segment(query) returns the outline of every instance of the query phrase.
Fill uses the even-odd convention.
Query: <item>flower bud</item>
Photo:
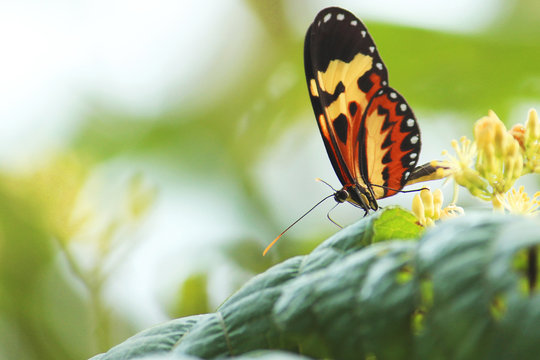
[[[433,217],[434,211],[433,196],[431,192],[428,188],[425,188],[421,190],[420,195],[422,201],[424,205],[424,210],[425,216],[429,218]]]
[[[425,225],[426,221],[425,216],[424,206],[421,199],[419,194],[416,194],[413,199],[412,208],[412,210],[421,225]]]
[[[525,131],[526,144],[536,141],[540,140],[540,121],[537,113],[535,109],[531,109],[529,112],[529,116],[525,125],[526,130]]]
[[[521,172],[523,163],[523,159],[521,154],[519,145],[518,141],[510,136],[509,137],[511,140],[505,150],[504,163],[504,182],[505,180],[504,192],[508,191],[515,181],[521,176]]]
[[[484,146],[487,144],[492,144],[494,140],[495,133],[492,121],[489,117],[483,117],[476,122],[474,126],[474,134],[479,150],[483,150]]]
[[[437,189],[433,194],[434,215],[433,217],[436,219],[439,219],[441,215],[441,209],[443,201],[443,194],[441,190]]]
[[[479,172],[471,168],[467,168],[454,176],[456,182],[460,185],[468,189],[472,195],[484,199],[491,196],[488,190],[488,183],[484,178],[480,176]]]
[[[476,168],[479,172],[484,178],[489,178],[493,175],[500,173],[499,162],[495,154],[495,147],[493,143],[486,143],[477,159]]]
[[[494,123],[494,127],[495,131],[494,142],[495,154],[498,158],[499,157],[503,156],[507,143],[507,135],[508,135],[504,124],[500,121]]]
[[[517,140],[521,148],[524,149],[525,147],[525,127],[521,124],[516,124],[511,128],[509,132],[512,137]]]

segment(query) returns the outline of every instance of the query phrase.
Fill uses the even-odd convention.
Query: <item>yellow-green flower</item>
[[[508,192],[519,177],[532,172],[540,173],[540,123],[536,110],[531,110],[525,125],[517,124],[508,131],[503,123],[491,109],[487,115],[478,120],[474,126],[474,142],[463,136],[459,142],[455,140],[451,142],[457,156],[447,155],[453,171],[452,176],[457,184],[468,189],[472,195],[486,201],[491,201],[495,210],[504,212],[504,206],[500,196]],[[457,201],[457,190],[452,201]]]
[[[451,175],[459,186],[460,185],[468,189],[472,194],[485,200],[489,200],[491,195],[488,189],[488,183],[480,174],[480,173],[471,167],[475,162],[477,155],[477,144],[464,136],[459,139],[459,141],[453,140],[451,144],[457,156],[453,156],[444,151],[443,154],[449,158],[449,167],[453,170]]]
[[[459,141],[453,140],[451,144],[456,153],[457,158],[450,155],[448,155],[451,160],[460,168],[469,168],[473,163],[476,157],[477,153],[477,145],[466,137],[462,136]]]
[[[511,213],[525,215],[537,215],[540,211],[539,209],[540,205],[540,192],[536,192],[531,199],[525,191],[523,186],[521,186],[517,192],[514,187],[509,192],[504,195],[501,194],[497,196],[499,200],[507,210]]]
[[[523,149],[525,161],[524,170],[525,173],[540,173],[540,121],[537,112],[533,109],[531,109],[527,120],[525,124],[523,137],[524,141],[523,145]]]
[[[475,168],[483,178],[487,180],[492,189],[492,194],[495,195],[507,192],[518,178],[522,175],[523,161],[523,157],[520,150],[519,142],[507,131],[505,126],[493,111],[490,110],[487,116],[480,119],[475,123],[474,132],[478,150],[478,155],[476,161]]]
[[[435,221],[442,219],[445,219],[457,216],[463,214],[463,209],[453,204],[450,205],[445,208],[442,208],[443,200],[443,195],[440,189],[435,190],[433,193],[427,188],[423,188],[420,192],[420,194],[416,194],[413,199],[412,210],[418,220],[419,224],[425,227],[434,225]]]

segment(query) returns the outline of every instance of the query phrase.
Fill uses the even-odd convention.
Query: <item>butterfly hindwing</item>
[[[348,11],[333,7],[321,11],[310,26],[306,35],[304,54],[306,78],[312,104],[326,149],[337,176],[344,187],[355,187],[370,190],[374,198],[380,198],[392,195],[403,187],[407,177],[415,166],[420,148],[420,133],[414,115],[401,95],[389,87],[387,70],[367,29],[361,21]]]
[[[374,185],[373,189],[376,199],[393,195],[405,185],[409,176],[416,166],[420,150],[420,131],[414,115],[409,105],[399,93],[390,87],[385,87],[379,91],[378,95],[373,98],[365,114],[365,118],[361,127],[360,138],[358,142],[359,150],[360,163],[367,165],[362,171],[367,174],[369,184]]]

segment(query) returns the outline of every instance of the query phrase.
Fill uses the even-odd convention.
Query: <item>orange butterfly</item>
[[[445,166],[441,162],[430,163],[417,167],[421,145],[420,132],[415,115],[403,96],[388,85],[388,72],[366,27],[356,16],[341,8],[331,7],[320,11],[306,33],[304,52],[305,73],[310,97],[320,131],[330,160],[343,188],[333,195],[338,204],[347,201],[367,212],[378,209],[377,200],[396,194],[407,184],[444,177],[435,175],[437,169]],[[289,227],[267,247],[266,252]]]
[[[335,171],[344,187],[334,195],[337,202],[349,201],[367,211],[378,209],[377,199],[393,195],[404,187],[416,166],[421,148],[420,131],[414,114],[407,102],[397,91],[388,86],[388,75],[387,70],[365,25],[350,12],[336,7],[321,10],[306,34],[304,54],[305,72],[312,104],[326,149]]]

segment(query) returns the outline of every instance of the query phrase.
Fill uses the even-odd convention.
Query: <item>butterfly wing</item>
[[[358,141],[360,163],[367,165],[363,170],[368,174],[369,184],[373,186],[373,190],[376,199],[382,198],[393,195],[403,188],[417,164],[420,150],[420,131],[413,112],[404,98],[392,88],[384,86],[372,100],[364,115]]]
[[[374,185],[373,192],[375,198],[390,196],[403,187],[416,162],[420,148],[420,134],[414,115],[401,95],[389,87],[387,70],[372,39],[363,23],[348,11],[334,7],[322,10],[317,16],[306,34],[304,53],[306,79],[312,104],[326,149],[335,171],[344,187],[354,186],[369,189]]]
[[[375,67],[375,63],[382,63],[372,39],[363,24],[352,14],[344,10],[334,7],[322,10],[309,28],[306,36],[304,54],[306,78],[312,104],[326,149],[335,171],[343,185],[354,185],[356,180],[365,187],[365,180],[362,176],[354,149],[354,145],[360,129],[361,121],[354,121],[355,117],[361,120],[361,116],[367,108],[370,99],[387,81],[386,67]]]

